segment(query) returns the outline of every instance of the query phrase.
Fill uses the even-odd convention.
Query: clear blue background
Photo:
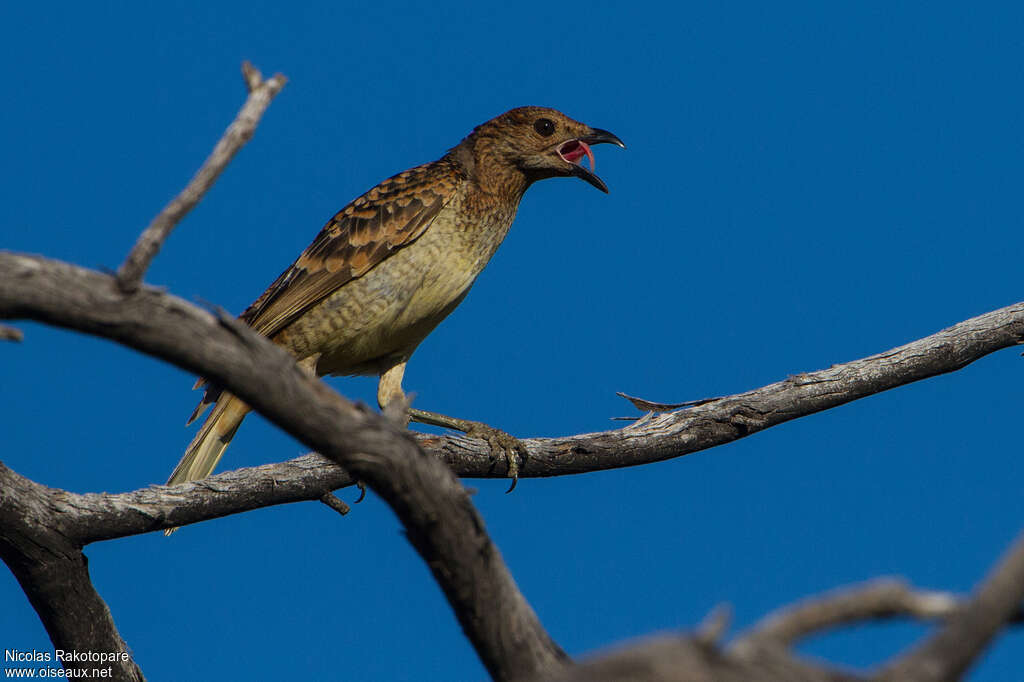
[[[550,180],[530,189],[509,238],[463,305],[420,347],[405,378],[421,407],[491,422],[521,436],[551,436],[614,428],[608,417],[633,413],[616,390],[667,402],[735,392],[882,351],[1023,298],[1021,214],[1024,16],[1021,3],[886,3],[546,3],[497,8],[477,4],[323,3],[4,4],[0,17],[4,104],[0,111],[0,245],[102,268],[116,268],[141,229],[194,172],[245,98],[238,67],[243,59],[291,78],[252,140],[209,195],[172,236],[147,278],[178,295],[240,311],[293,260],[334,212],[384,177],[439,156],[479,123],[515,105],[544,104],[621,135],[630,149],[597,148],[597,170],[613,191],[607,196],[576,180]],[[501,481],[473,481],[478,506],[525,594],[557,641],[575,656],[637,635],[692,626],[720,601],[734,605],[737,628],[796,598],[884,574],[899,574],[924,587],[966,592],[975,584],[1022,527],[1021,394],[1024,360],[1009,349],[958,372],[791,423],[725,447],[653,466],[559,479],[523,481],[511,496]],[[88,547],[93,579],[149,679],[481,679],[486,675],[430,576],[387,507],[372,495],[346,518],[310,502],[190,526],[169,540],[157,533]],[[182,427],[197,398],[187,374],[100,340],[23,324],[25,343],[0,346],[0,389],[5,463],[34,480],[75,491],[126,491],[165,481],[192,434]],[[880,662],[926,632],[918,626],[889,624],[813,640],[804,651],[855,667]],[[50,642],[13,578],[0,574],[0,647],[50,650]],[[291,458],[305,449],[256,417],[248,419],[223,462],[234,468]],[[1024,636],[1003,636],[971,679],[1015,680],[1024,662]],[[374,380],[330,380],[347,396],[373,402]]]

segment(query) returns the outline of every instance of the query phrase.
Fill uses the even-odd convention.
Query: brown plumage
[[[521,106],[482,124],[441,159],[392,176],[349,204],[333,217],[295,262],[241,315],[241,319],[291,352],[302,365],[319,375],[380,374],[378,400],[381,406],[405,397],[400,384],[405,364],[420,342],[459,304],[506,235],[523,194],[534,181],[554,176],[576,176],[607,192],[602,180],[578,163],[585,156],[593,158],[588,145],[605,142],[625,146],[614,134],[579,123],[552,109]],[[210,475],[249,408],[232,394],[210,387],[189,421],[195,420],[212,401],[217,403],[167,483],[172,484]]]

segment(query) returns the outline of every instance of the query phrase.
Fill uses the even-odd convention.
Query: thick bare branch
[[[137,290],[147,269],[170,233],[186,214],[195,207],[237,153],[252,137],[260,119],[274,97],[286,83],[285,76],[278,74],[267,80],[262,80],[261,74],[246,61],[241,69],[249,92],[248,98],[209,156],[188,184],[153,220],[141,235],[117,273],[117,284],[123,293]]]
[[[288,432],[322,450],[380,492],[411,530],[410,539],[433,568],[476,648],[497,678],[514,677],[562,660],[563,654],[546,636],[499,560],[500,570],[454,575],[436,569],[464,560],[454,547],[470,548],[478,557],[498,555],[460,485],[432,469],[435,482],[419,481],[420,472],[404,480],[393,467],[420,455],[412,442],[386,419],[349,405],[320,382],[311,382],[288,356],[231,318],[215,318],[178,299],[147,288],[127,299],[116,292],[105,275],[40,258],[0,253],[0,318],[30,318],[107,337],[172,362],[230,388]],[[673,457],[734,440],[779,423],[910,382],[957,369],[993,351],[1019,343],[1024,335],[1024,304],[1017,304],[961,323],[929,337],[875,356],[796,377],[682,412],[651,416],[620,430],[555,439],[526,440],[530,453],[523,475],[546,476],[633,465]],[[483,442],[464,438],[424,437],[421,441],[466,476],[499,476],[505,473]],[[163,497],[155,517],[152,508],[119,515],[118,533],[139,532],[140,526],[164,527],[224,513],[181,505],[167,507]],[[509,664],[501,644],[517,638],[496,632],[480,612],[502,612],[497,603],[514,594],[506,620],[530,632],[536,647]],[[438,528],[426,509],[439,509],[466,522]],[[190,494],[209,501],[219,484],[216,478],[196,484]],[[291,490],[285,492],[299,499],[319,499],[326,491]],[[178,495],[189,492],[155,488],[131,495]],[[236,490],[233,503],[240,509],[253,502],[240,501]],[[79,537],[92,541],[102,536],[83,532]],[[437,497],[423,492],[441,488]],[[522,641],[515,648],[523,655]]]
[[[121,294],[107,275],[42,258],[0,253],[0,318],[28,318],[112,339],[201,375],[231,391],[291,435],[328,456],[371,487],[390,505],[406,529],[408,538],[432,570],[483,663],[496,679],[519,679],[562,664],[567,657],[550,638],[516,586],[461,483],[437,458],[426,456],[409,433],[369,409],[349,403],[322,382],[306,375],[286,352],[232,317],[215,317],[175,297],[144,286],[133,295]]]
[[[154,486],[120,494],[99,493],[79,494],[49,488],[50,503],[63,519],[63,531],[71,540],[80,545],[190,524],[274,505],[318,500],[331,491],[354,484],[350,475],[335,463],[318,454],[311,454],[285,462],[225,472],[209,478],[174,486]]]
[[[612,677],[622,671],[621,664],[657,670],[685,659],[692,677],[681,677],[681,668],[670,674],[677,677],[643,677],[638,679],[700,679],[699,670],[727,677],[757,674],[749,679],[776,680],[802,679],[815,680],[855,679],[848,674],[814,666],[793,659],[788,650],[799,638],[859,621],[905,616],[926,620],[945,619],[958,612],[963,602],[950,593],[915,590],[897,580],[885,579],[848,587],[779,609],[730,644],[726,650],[707,658],[723,631],[720,611],[690,639],[671,638],[666,644],[632,652],[624,658],[608,658]],[[280,503],[319,499],[324,490],[351,484],[351,479],[341,468],[317,454],[311,454],[287,462],[228,472],[201,481],[172,487],[159,486],[120,495],[98,494],[78,495],[25,483],[44,493],[36,496],[62,524],[61,533],[72,539],[90,541],[144,532]],[[1012,615],[1013,621],[1024,622],[1024,612],[1019,607]],[[597,674],[589,662],[583,668],[582,675]],[[649,654],[663,660],[640,662]],[[6,470],[0,464],[0,483]],[[736,659],[724,662],[723,653]]]
[[[622,429],[566,437],[523,439],[529,454],[520,471],[522,477],[555,476],[644,464],[679,456],[733,441],[777,424],[839,405],[891,388],[959,369],[990,353],[1019,343],[1024,336],[1024,302],[969,319],[931,336],[873,356],[815,372],[802,374],[749,392],[726,397],[679,412],[649,416]],[[458,475],[466,477],[504,477],[507,472],[504,458],[494,457],[485,441],[460,437],[423,435],[418,438],[421,447],[445,460]],[[182,514],[175,517],[180,525],[253,508],[236,500],[219,508],[209,507],[209,515]],[[274,494],[271,504],[319,498],[328,488],[287,489]],[[28,316],[43,319],[46,310],[20,312],[18,296],[13,292],[0,300],[0,317]],[[0,272],[13,273],[14,263],[49,263],[40,259],[0,253]],[[138,339],[119,339],[94,323],[92,331],[138,348]],[[151,529],[132,524],[117,529],[122,535]],[[313,460],[303,465],[329,469],[331,465]],[[177,305],[193,310],[192,306],[168,296]],[[347,476],[333,488],[349,484]],[[157,292],[147,294],[162,301]],[[195,364],[186,368],[198,371]]]
[[[1019,613],[1024,596],[1024,534],[1021,534],[977,589],[967,603],[953,614],[938,631],[907,653],[901,654],[875,678],[884,682],[896,682],[902,680],[914,680],[929,682],[959,679],[1004,626]]]
[[[49,634],[55,649],[106,655],[108,659],[60,661],[66,669],[90,671],[89,676],[136,682],[144,679],[117,630],[108,608],[91,583],[87,560],[77,545],[61,532],[61,519],[52,505],[56,492],[19,476],[0,464],[0,556],[12,571]]]

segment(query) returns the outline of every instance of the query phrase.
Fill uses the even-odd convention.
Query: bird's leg
[[[297,361],[297,365],[303,370],[315,378],[317,375],[316,370],[316,366],[321,354],[316,352],[315,354],[308,356]]]
[[[458,430],[469,436],[487,441],[492,451],[500,451],[505,453],[508,469],[508,476],[513,480],[508,492],[515,489],[521,464],[526,458],[527,450],[521,441],[507,433],[483,423],[451,417],[409,407],[406,412],[406,418],[416,422]],[[401,385],[406,364],[404,359],[387,369],[381,374],[378,386],[378,403],[382,410],[387,410],[388,405],[397,401],[401,405],[407,405],[405,394]]]
[[[456,418],[441,414],[417,409],[409,408],[408,413],[412,421],[437,426],[458,430],[473,438],[479,438],[487,442],[492,451],[501,451],[505,453],[508,470],[508,475],[512,482],[507,492],[511,492],[516,486],[521,465],[526,459],[528,453],[524,444],[518,439],[504,431],[480,422]]]
[[[407,361],[403,360],[393,365],[380,375],[377,394],[378,404],[382,411],[389,414],[389,406],[398,405],[405,407],[409,404],[401,385]],[[409,417],[407,413],[403,415],[390,415],[395,421],[400,422],[403,427],[408,425]]]

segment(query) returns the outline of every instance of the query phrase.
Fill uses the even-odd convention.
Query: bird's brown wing
[[[445,159],[405,171],[386,180],[352,202],[331,219],[305,251],[240,317],[262,335],[273,336],[327,296],[350,281],[365,274],[388,257],[420,236],[454,195],[462,176],[459,168]]]
[[[453,197],[459,184],[466,177],[455,163],[446,158],[405,171],[384,181],[345,207],[328,222],[310,245],[240,317],[261,334],[272,337],[323,299],[350,281],[365,274],[396,251],[417,239]],[[202,414],[209,405],[219,399],[222,390],[200,378],[193,388],[208,387],[203,398],[188,420],[189,425]]]

